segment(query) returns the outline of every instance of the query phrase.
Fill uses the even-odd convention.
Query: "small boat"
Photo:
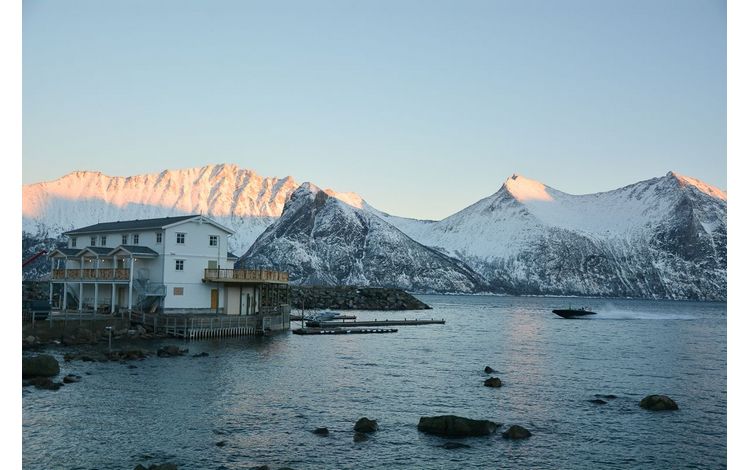
[[[579,309],[570,308],[566,309],[556,309],[552,312],[564,318],[578,318],[590,315],[593,315],[597,313],[583,307]]]
[[[317,313],[305,318],[306,321],[311,321],[315,322],[328,321],[339,319],[343,316],[341,313],[329,311],[326,311]]]

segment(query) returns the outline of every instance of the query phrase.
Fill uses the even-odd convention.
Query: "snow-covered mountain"
[[[399,230],[365,208],[364,201],[355,195],[325,191],[309,183],[304,183],[289,198],[279,219],[264,232],[236,265],[247,267],[269,266],[289,271],[291,282],[318,285],[349,285],[395,287],[422,292],[487,292],[489,287],[483,279],[459,261],[415,242]]]
[[[139,219],[200,213],[208,215],[237,232],[230,240],[230,249],[243,253],[265,229],[280,215],[287,197],[299,186],[291,177],[281,178],[263,177],[252,171],[230,164],[219,164],[181,170],[167,170],[157,173],[125,177],[111,177],[98,172],[78,171],[53,181],[23,185],[23,230],[31,235],[56,236],[66,230],[107,221]]]
[[[440,221],[435,222],[401,218],[379,213],[380,217],[425,245],[437,248],[463,261],[493,284],[497,291],[521,294],[565,294],[725,300],[726,296],[726,195],[723,191],[692,178],[670,172],[665,176],[644,181],[611,191],[587,195],[570,195],[519,175],[508,178],[498,192]]]

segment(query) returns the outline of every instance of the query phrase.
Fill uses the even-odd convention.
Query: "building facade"
[[[65,232],[68,239],[66,247],[57,249],[48,255],[52,263],[51,283],[63,292],[55,298],[50,294],[53,307],[62,310],[109,312],[137,311],[152,313],[177,314],[258,315],[286,314],[287,319],[290,310],[287,273],[268,270],[234,269],[235,256],[227,250],[229,237],[233,231],[202,215],[184,216],[102,223]]]

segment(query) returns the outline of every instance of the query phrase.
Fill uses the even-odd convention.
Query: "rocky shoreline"
[[[291,298],[292,308],[299,309],[329,309],[346,310],[350,309],[363,310],[416,310],[431,309],[431,307],[403,290],[395,288],[383,288],[348,286],[327,287],[323,286],[291,286]]]

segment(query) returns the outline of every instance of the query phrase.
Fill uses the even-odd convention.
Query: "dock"
[[[391,328],[324,328],[306,327],[304,328],[298,328],[291,331],[295,334],[302,335],[331,335],[354,334],[373,334],[392,333],[396,333],[399,329]]]
[[[319,322],[315,321],[306,321],[306,326],[323,328],[340,327],[373,327],[396,326],[410,326],[436,324],[446,324],[444,319],[437,320],[433,319],[426,320],[412,319],[404,319],[402,320],[382,320],[360,321],[339,321],[335,320]]]

